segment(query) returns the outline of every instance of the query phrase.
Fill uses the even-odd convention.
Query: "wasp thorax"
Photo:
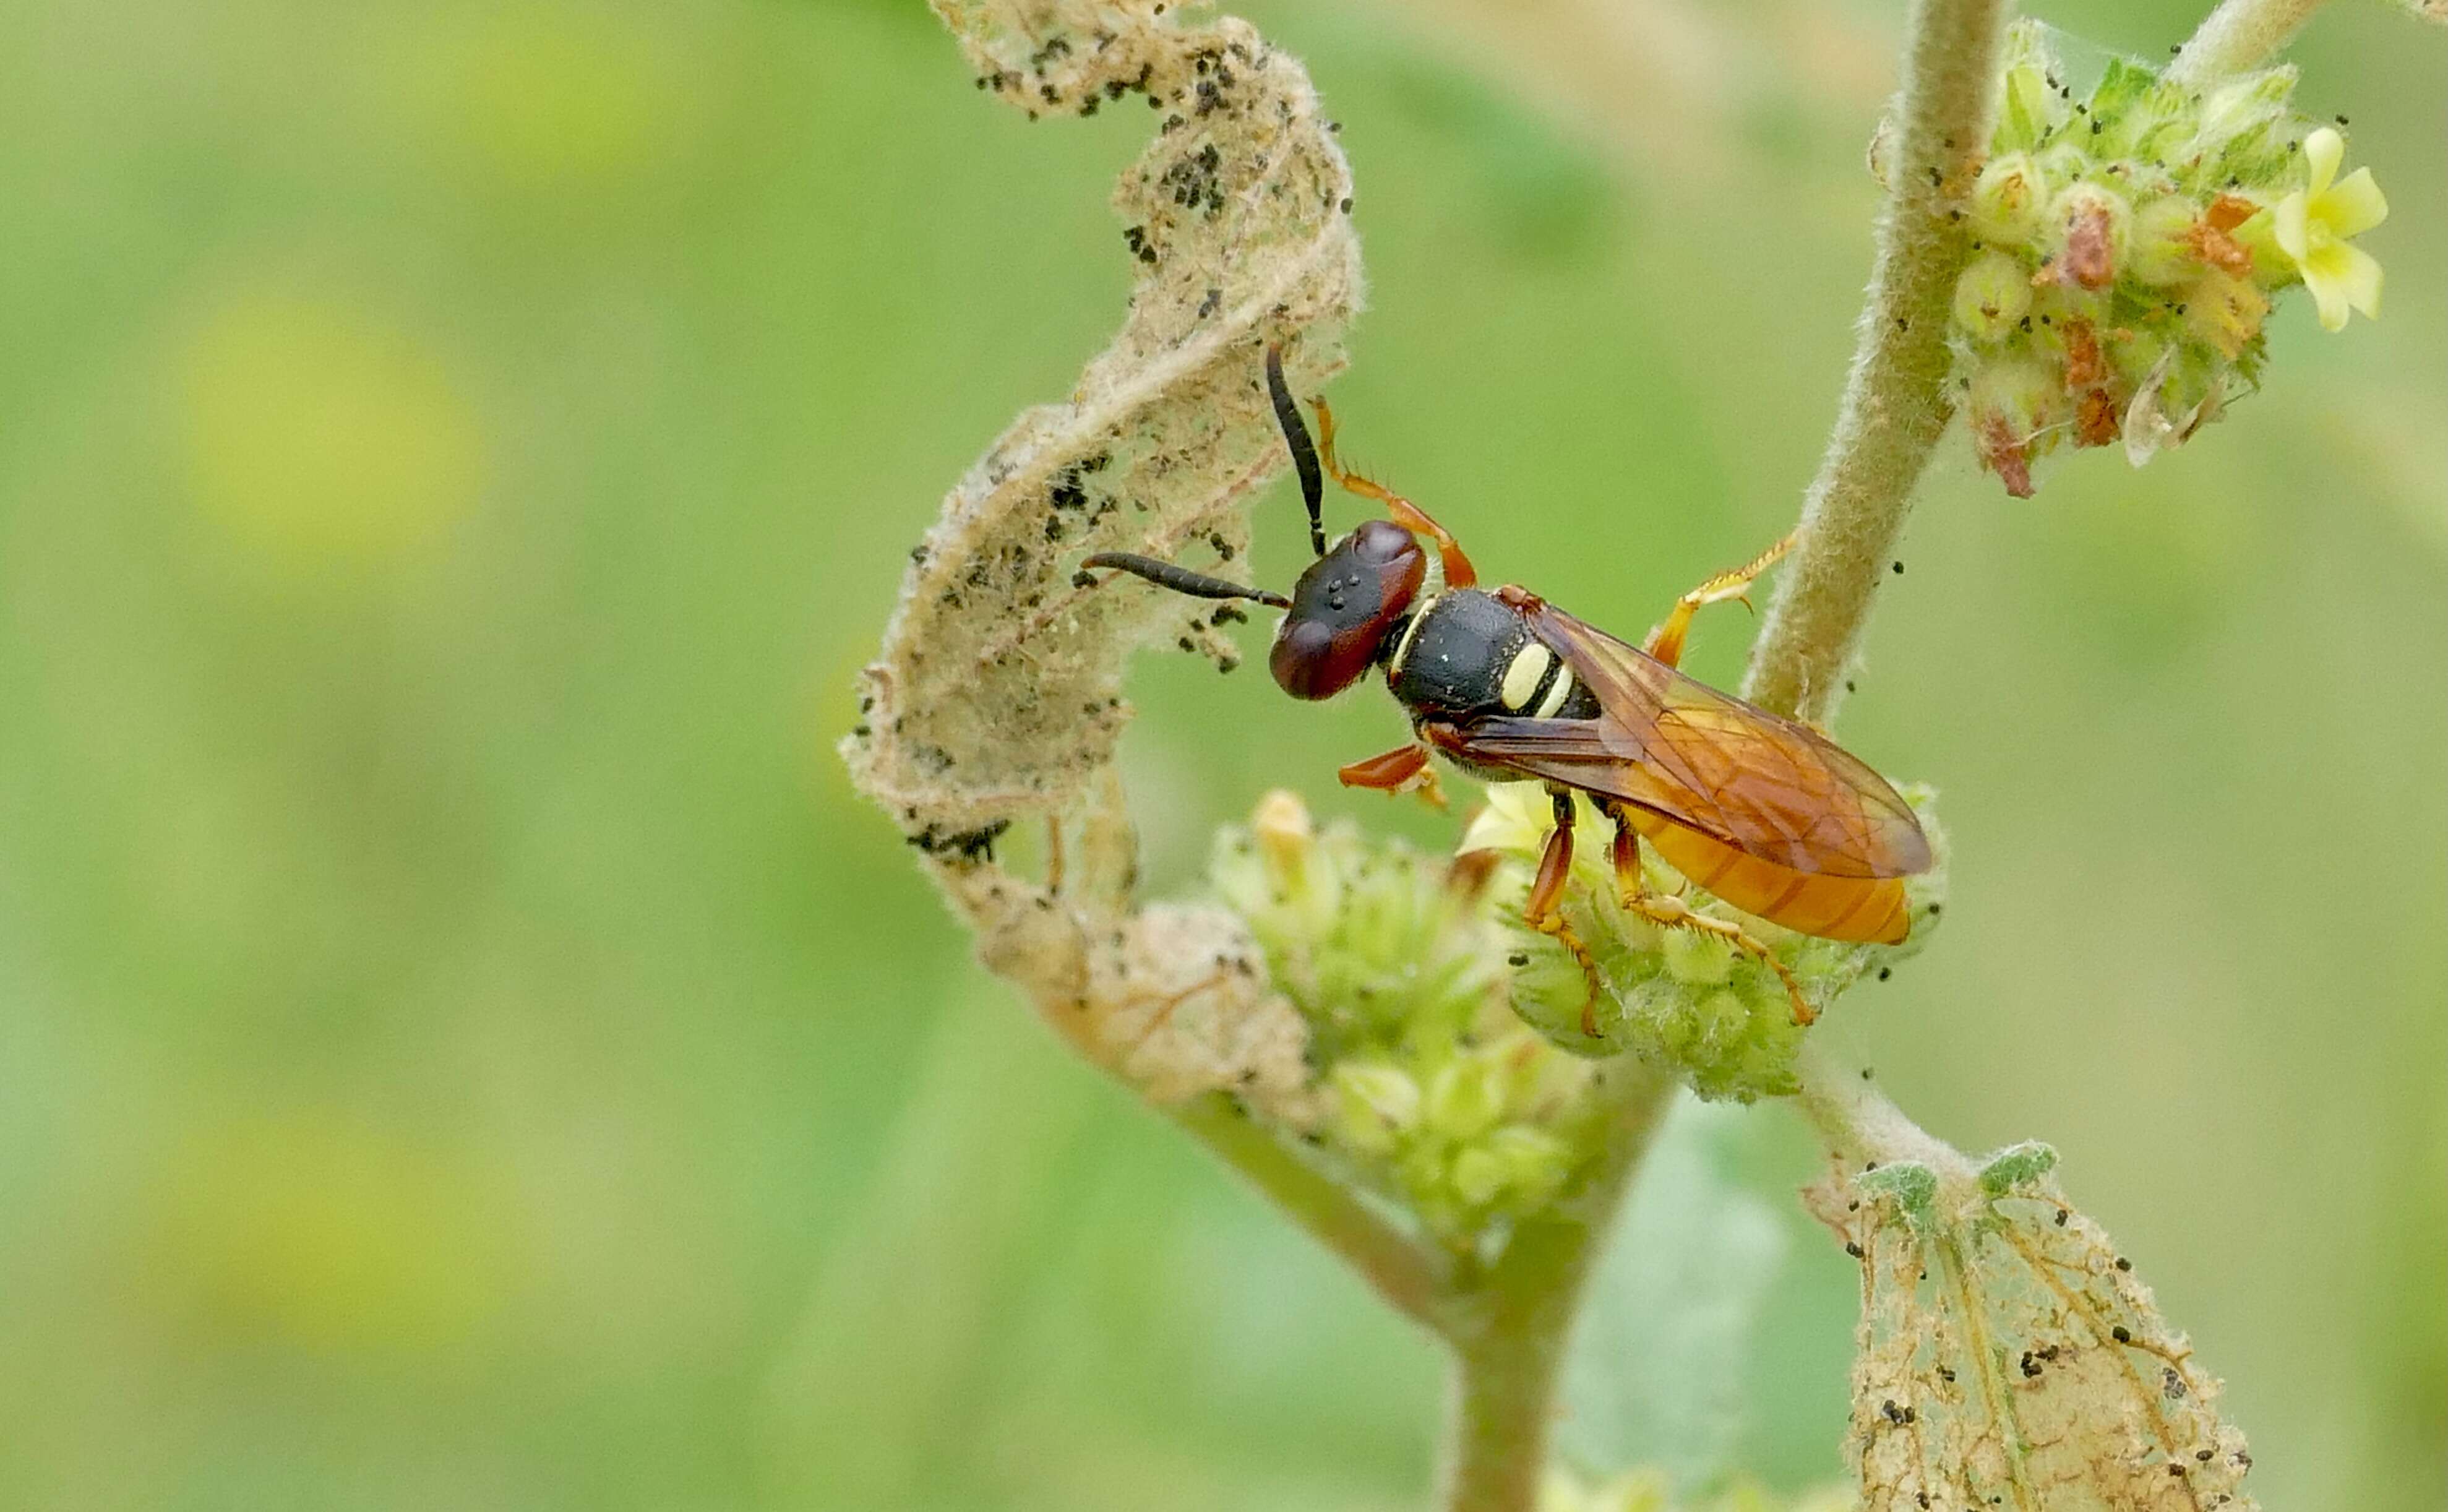
[[[1427,555],[1408,530],[1383,520],[1367,522],[1338,543],[1300,576],[1271,652],[1270,667],[1279,686],[1297,699],[1327,699],[1354,683],[1375,661],[1385,639],[1411,603],[1426,573]]]

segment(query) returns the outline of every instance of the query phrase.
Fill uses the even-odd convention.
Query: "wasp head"
[[[1381,658],[1385,642],[1409,608],[1427,572],[1427,555],[1411,532],[1387,520],[1365,522],[1314,563],[1296,582],[1290,608],[1277,632],[1270,656],[1271,672],[1283,690],[1300,699],[1325,699],[1348,687]]]

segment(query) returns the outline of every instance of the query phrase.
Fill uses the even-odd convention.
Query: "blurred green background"
[[[0,1506],[38,1508],[1395,1508],[1426,1484],[1439,1385],[1435,1354],[1177,1139],[1062,1057],[992,981],[831,753],[913,541],[947,487],[1019,407],[1059,395],[1117,322],[1131,269],[1103,200],[1145,117],[1029,124],[973,91],[953,48],[913,0],[373,5],[22,0],[0,36]],[[2100,452],[2055,463],[2037,501],[2012,503],[1950,437],[1877,622],[1846,737],[1890,773],[1938,783],[1956,845],[1954,906],[1932,951],[1830,1022],[1922,1122],[1968,1148],[2039,1135],[2229,1388],[2270,1506],[2437,1507],[2448,1434],[2448,155],[2444,40],[2373,6],[2338,6],[2298,48],[2307,109],[2345,113],[2395,211],[2366,242],[2391,270],[2385,318],[2324,335],[2299,297],[2276,318],[2266,391],[2145,472]],[[1622,631],[1785,528],[1830,420],[1868,254],[1864,146],[1889,82],[1900,4],[1783,0],[1291,5],[1251,13],[1310,64],[1354,160],[1374,297],[1335,397],[1356,453],[1451,523],[1482,565]],[[1296,707],[1258,678],[1147,657],[1127,756],[1157,890],[1193,884],[1210,829],[1274,784],[1446,845],[1451,823],[1334,790],[1331,768],[1398,737],[1382,698]],[[1772,1108],[1722,1123],[1722,1155],[1789,1232],[1741,1368],[1740,1458],[1781,1485],[1833,1477],[1855,1275],[1788,1198],[1812,1158],[1795,1120]],[[2048,17],[2118,49],[2163,54],[2196,5],[2074,0]],[[1748,626],[1730,610],[1701,627],[1695,668],[1732,677]],[[1287,579],[1302,547],[1282,488],[1256,565]]]

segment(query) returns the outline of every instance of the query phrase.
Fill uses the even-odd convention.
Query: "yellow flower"
[[[2345,148],[2343,137],[2325,125],[2312,132],[2303,144],[2308,175],[2306,187],[2294,191],[2273,207],[2272,237],[2294,264],[2315,299],[2322,326],[2334,333],[2347,325],[2350,308],[2376,318],[2382,279],[2381,265],[2371,255],[2350,244],[2349,239],[2381,224],[2387,213],[2386,201],[2366,166],[2342,182],[2332,182]]]

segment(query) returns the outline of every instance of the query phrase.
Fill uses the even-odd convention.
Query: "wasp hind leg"
[[[1431,762],[1431,751],[1416,742],[1338,768],[1338,778],[1344,786],[1378,790],[1393,794],[1416,791],[1435,809],[1443,811],[1449,806]]]
[[[1575,960],[1583,973],[1586,994],[1579,1023],[1585,1037],[1600,1038],[1596,1016],[1602,986],[1594,956],[1562,917],[1560,904],[1572,865],[1575,807],[1570,789],[1550,787],[1555,821],[1523,911],[1523,922],[1527,927],[1555,938]]]
[[[1749,605],[1749,589],[1755,579],[1788,554],[1794,545],[1799,531],[1788,534],[1751,561],[1739,567],[1714,575],[1680,598],[1667,619],[1652,633],[1642,649],[1669,666],[1677,666],[1692,620],[1702,606],[1726,602],[1741,602]]]
[[[1794,1024],[1807,1026],[1816,1021],[1817,1011],[1807,1000],[1797,980],[1773,950],[1736,923],[1694,913],[1680,897],[1656,895],[1648,890],[1642,872],[1638,836],[1619,810],[1609,809],[1615,827],[1611,855],[1623,909],[1662,928],[1680,928],[1724,939],[1736,949],[1761,962],[1776,974],[1788,993]]]

